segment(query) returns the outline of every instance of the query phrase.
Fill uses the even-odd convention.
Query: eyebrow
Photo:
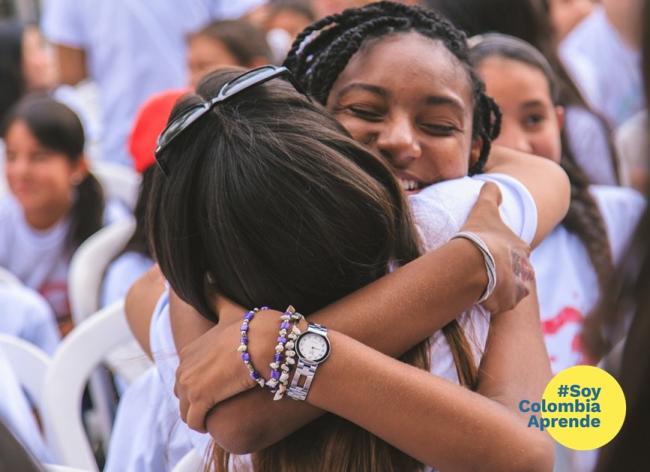
[[[338,92],[336,98],[338,100],[343,96],[351,91],[358,90],[362,90],[379,96],[383,98],[389,98],[391,94],[386,90],[378,86],[364,83],[355,82],[347,85]],[[446,96],[430,95],[423,98],[423,103],[427,105],[450,105],[463,113],[465,107],[455,98]]]
[[[544,101],[540,99],[533,99],[535,100],[531,100],[524,102],[521,106],[520,104],[520,108],[529,108],[543,106],[545,105]]]
[[[362,83],[355,82],[347,85],[340,90],[337,94],[337,100],[341,97],[349,92],[357,89],[372,93],[380,96],[383,98],[389,97],[389,92],[382,88],[378,86]]]

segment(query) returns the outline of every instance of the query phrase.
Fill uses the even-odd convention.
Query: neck
[[[25,211],[25,218],[29,226],[37,230],[42,231],[49,229],[56,225],[67,213],[71,207],[71,202],[69,201],[64,204],[51,205],[46,208],[33,209]]]
[[[610,1],[604,2],[605,13],[608,20],[628,47],[635,49],[640,49],[642,32],[642,26],[640,10],[640,5],[637,9],[635,2],[621,2],[620,0]]]

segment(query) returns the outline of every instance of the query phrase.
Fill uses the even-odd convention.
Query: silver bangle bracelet
[[[480,304],[487,300],[491,296],[495,289],[497,284],[497,276],[495,259],[494,258],[488,247],[482,239],[475,233],[467,231],[460,231],[450,239],[462,238],[468,240],[471,242],[479,249],[483,256],[487,275],[487,285],[485,291],[476,303]]]

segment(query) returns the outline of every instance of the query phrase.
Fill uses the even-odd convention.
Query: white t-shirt
[[[260,0],[225,1],[221,0],[158,0],[151,2],[144,0],[47,0],[44,4],[42,28],[46,36],[52,43],[85,50],[89,78],[98,84],[100,96],[102,139],[101,159],[132,166],[126,146],[126,140],[136,112],[147,98],[158,92],[187,85],[186,58],[186,36],[214,19],[238,17],[252,7],[264,3]]]
[[[37,291],[49,302],[58,318],[69,316],[70,311],[67,294],[67,275],[71,255],[65,249],[65,240],[69,225],[69,218],[64,218],[49,230],[39,231],[34,229],[26,222],[21,206],[10,193],[0,200],[0,265],[8,270],[21,280],[25,285]],[[115,202],[108,202],[104,214],[104,224],[109,224],[126,215],[126,211],[123,206]]]
[[[25,340],[35,345],[47,353],[52,355],[58,345],[60,338],[55,316],[49,304],[36,292],[26,287],[5,285],[0,282],[0,333],[12,335]]]
[[[558,226],[533,252],[531,258],[536,274],[542,326],[553,373],[558,372],[563,369],[579,364],[588,363],[579,344],[579,337],[585,317],[595,305],[599,296],[597,277],[586,250],[578,236],[568,231],[562,226]],[[645,207],[645,199],[637,192],[628,188],[601,186],[591,186],[590,190],[597,202],[605,221],[614,262],[620,259],[633,234],[639,219]]]
[[[0,345],[0,419],[7,427],[38,460],[47,463],[52,463],[52,456],[43,440],[28,401],[4,352]]]
[[[134,282],[148,270],[150,269],[154,262],[148,257],[138,252],[131,251],[121,255],[108,266],[102,284],[100,298],[100,306],[104,307],[126,296],[129,289]]]
[[[560,57],[575,81],[590,104],[606,118],[614,130],[644,107],[644,99],[640,52],[634,50],[623,42],[622,38],[609,22],[603,8],[599,6],[584,20],[573,29],[561,43],[559,49]]]
[[[502,217],[515,233],[528,242],[532,242],[537,226],[537,212],[532,198],[526,189],[517,181],[505,175],[490,174],[485,176],[468,177],[434,185],[409,198],[411,207],[426,250],[432,250],[447,242],[461,227],[475,202],[484,181],[493,181],[499,185],[503,197],[500,209]],[[152,443],[138,444],[136,449],[130,441],[111,446],[108,464],[118,464],[118,456],[124,459],[117,468],[106,470],[132,470],[128,464],[148,462],[152,464],[153,459],[145,457],[142,451],[161,450],[161,445],[156,442],[166,437],[172,438],[170,444],[176,445],[185,443],[188,451],[191,444],[203,458],[211,436],[191,431],[181,420],[166,422],[167,431],[160,432],[165,426],[155,422],[156,432],[148,432],[152,426],[140,421],[136,423],[128,419],[120,419],[119,415],[139,417],[156,402],[135,400],[130,406],[122,405],[123,412],[118,412],[117,425],[124,425],[124,432],[130,435],[149,438]],[[167,406],[178,415],[178,400],[173,394],[173,390],[178,359],[172,335],[167,292],[158,301],[151,321],[150,332],[150,343],[159,376],[149,376],[147,381],[135,387],[142,392],[132,394],[134,398],[147,398],[146,390],[153,390],[167,394]],[[477,365],[484,350],[488,332],[490,315],[482,307],[476,306],[459,316],[459,321],[472,345]],[[432,373],[458,383],[458,379],[448,343],[440,331],[431,338]],[[142,433],[135,434],[133,427],[143,427]],[[242,455],[241,459],[245,465],[246,457]],[[143,466],[142,470],[155,470]],[[122,433],[115,429],[118,436]]]

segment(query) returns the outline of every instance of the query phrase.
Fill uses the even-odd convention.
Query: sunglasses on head
[[[164,175],[169,176],[168,164],[162,156],[162,152],[167,146],[193,123],[200,119],[216,105],[246,90],[276,78],[284,76],[289,80],[296,90],[301,91],[286,67],[282,67],[270,65],[266,65],[248,71],[229,81],[221,87],[216,96],[211,99],[187,108],[169,123],[159,136],[157,142],[157,146],[154,152],[156,160]]]

